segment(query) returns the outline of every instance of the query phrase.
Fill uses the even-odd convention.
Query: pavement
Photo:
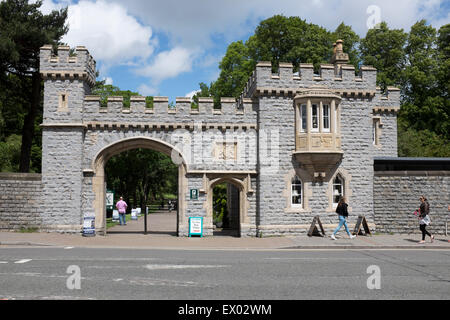
[[[59,247],[114,248],[151,249],[220,250],[266,250],[289,249],[309,249],[313,250],[324,249],[450,249],[450,244],[446,235],[435,235],[434,243],[430,243],[430,239],[424,244],[417,244],[421,238],[421,234],[419,230],[414,234],[398,234],[394,235],[382,234],[377,234],[370,236],[359,236],[352,240],[342,231],[337,236],[336,242],[330,239],[328,233],[326,237],[315,236],[311,237],[305,236],[270,237],[264,238],[239,238],[218,232],[211,237],[196,238],[176,237],[176,212],[159,211],[148,216],[148,234],[144,235],[144,218],[128,221],[126,226],[116,226],[109,229],[106,236],[85,237],[75,234],[41,233],[0,232],[0,248],[12,246]]]

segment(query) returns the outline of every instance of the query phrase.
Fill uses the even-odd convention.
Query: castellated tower
[[[86,95],[90,93],[95,81],[95,62],[85,47],[77,47],[73,55],[69,54],[70,48],[66,46],[59,46],[55,55],[52,51],[52,46],[43,46],[40,52],[40,71],[44,81],[44,99],[43,134],[43,152],[42,167],[44,208],[43,219],[43,229],[72,232],[79,232],[82,223],[81,204],[80,196],[82,192],[82,164],[84,131],[83,124],[83,103]]]

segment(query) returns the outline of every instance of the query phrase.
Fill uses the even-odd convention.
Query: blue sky
[[[365,36],[371,21],[378,19],[386,21],[391,28],[403,28],[406,32],[418,20],[425,19],[436,28],[450,22],[450,0],[306,0],[163,0],[130,0],[126,1],[112,0],[44,0],[41,10],[45,13],[63,7],[69,7],[69,32],[63,40],[71,46],[85,45],[96,60],[100,75],[99,79],[104,79],[123,90],[132,90],[144,95],[168,96],[172,102],[177,97],[184,97],[199,89],[199,82],[209,83],[217,79],[219,72],[218,65],[230,43],[239,40],[247,40],[261,20],[277,14],[288,16],[298,16],[333,31],[342,22],[352,26],[360,36]]]

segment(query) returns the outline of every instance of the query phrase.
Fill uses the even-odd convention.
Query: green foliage
[[[139,206],[143,208],[151,201],[153,202],[161,199],[163,194],[177,194],[177,167],[168,156],[156,151],[144,149],[137,149],[123,152],[110,159],[107,164],[105,170],[108,189],[114,190],[117,197],[123,196],[125,199],[129,199],[134,206]]]
[[[211,84],[211,88],[206,85],[205,83],[201,82],[199,85],[200,89],[193,97],[191,105],[192,110],[193,109],[198,109],[199,98],[202,97],[210,97],[214,96],[213,90],[211,89],[213,85],[214,84]],[[220,101],[217,101],[217,105],[219,102]]]
[[[220,184],[222,185],[217,185],[213,190],[213,221],[214,223],[223,222],[223,218],[227,216],[227,184]]]
[[[39,9],[42,5],[42,0],[31,3],[27,0],[7,0],[0,3],[0,71],[6,70],[21,75],[29,75],[39,69],[39,55],[40,47],[46,44],[55,44],[68,32],[68,26],[65,25],[67,17],[67,8],[44,15]]]
[[[21,143],[22,139],[20,135],[13,134],[8,137],[5,142],[0,142],[0,172],[17,172],[20,156],[21,147]]]
[[[242,93],[242,89],[248,81],[248,78],[256,65],[254,60],[249,60],[249,49],[244,45],[242,41],[234,42],[228,47],[226,54],[220,63],[219,67],[221,71],[219,78],[211,87],[215,100],[216,106],[220,101],[220,97],[237,97]]]
[[[123,97],[123,108],[130,108],[130,100],[131,96],[136,96],[140,95],[136,92],[133,92],[129,90],[124,91],[117,87],[112,85],[105,85],[103,81],[98,81],[92,91],[92,94],[95,95],[100,96],[100,103],[102,107],[107,107],[107,103],[108,97],[119,96]]]
[[[150,96],[147,96],[145,102],[146,100],[146,108],[153,109],[154,105],[154,98]]]
[[[450,153],[450,143],[441,136],[437,135],[436,133],[428,129],[418,131],[409,127],[403,125],[399,127],[398,145],[399,143],[399,157],[449,157]]]
[[[317,25],[308,23],[298,17],[287,17],[280,15],[276,15],[261,22],[251,37],[245,42],[237,41],[230,44],[225,55],[219,65],[221,72],[219,78],[208,87],[204,84],[200,84],[201,92],[198,96],[212,96],[217,107],[220,97],[239,97],[243,90],[258,61],[270,61],[273,66],[273,72],[277,72],[279,62],[291,62],[294,67],[294,72],[298,70],[300,63],[313,63],[317,71],[320,64],[328,62],[332,55],[332,45],[336,38],[341,35],[348,40],[348,45],[352,50],[352,61],[357,65],[358,59],[355,51],[358,37],[349,27],[342,24],[334,34]]]
[[[377,84],[384,90],[389,86],[397,85],[401,83],[401,77],[403,69],[405,65],[405,51],[404,47],[407,39],[407,35],[402,29],[398,30],[393,30],[389,29],[387,23],[382,22],[379,28],[374,28],[369,30],[365,38],[361,40],[360,48],[362,61],[364,65],[371,65],[378,69],[377,80]]]
[[[58,44],[63,35],[67,33],[68,28],[65,24],[67,17],[67,8],[45,15],[38,9],[42,6],[42,1],[31,2],[27,0],[6,0],[0,2],[0,89],[1,109],[3,121],[0,125],[1,130],[0,137],[0,142],[11,135],[21,135],[22,139],[18,170],[22,172],[40,171],[40,163],[36,164],[39,158],[36,143],[41,139],[35,139],[36,131],[36,122],[42,113],[42,86],[39,71],[39,57],[40,47],[46,44]]]
[[[280,15],[276,15],[261,22],[255,31],[255,34],[248,40],[249,54],[254,64],[258,61],[271,61],[274,66],[274,72],[280,62],[290,62],[294,65],[294,69],[298,69],[300,63],[313,63],[317,71],[321,62],[328,62],[332,55],[332,47],[333,43],[332,34],[324,28],[314,24],[308,23],[298,17],[287,17]]]
[[[450,25],[442,26],[438,33],[432,26],[427,25],[425,19],[413,25],[409,34],[405,48],[406,65],[402,72],[402,79],[401,83],[403,100],[402,106],[399,116],[399,151],[402,156],[419,156],[450,157],[450,104],[448,93],[450,79],[449,74],[450,61],[449,50],[449,33]]]

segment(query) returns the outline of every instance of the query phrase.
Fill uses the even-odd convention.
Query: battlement
[[[201,121],[245,122],[254,122],[256,118],[256,113],[253,106],[253,101],[248,99],[240,106],[235,98],[221,98],[221,108],[214,108],[214,102],[213,98],[199,98],[198,104],[193,104],[190,98],[186,97],[178,97],[174,106],[169,105],[169,97],[153,97],[153,102],[152,107],[149,107],[146,101],[146,97],[140,96],[131,96],[129,107],[125,107],[123,97],[108,97],[106,106],[102,106],[101,100],[101,96],[86,96],[84,100],[83,115],[83,119],[87,121],[96,121],[104,119],[111,121],[115,119],[142,120],[142,119],[163,121],[163,119],[176,121],[189,122]]]
[[[259,62],[246,85],[240,99],[251,98],[262,94],[267,95],[276,95],[293,96],[304,88],[308,88],[317,85],[323,85],[346,97],[356,97],[354,96],[373,97],[376,93],[376,76],[377,70],[370,66],[361,66],[359,76],[355,76],[355,68],[351,65],[342,65],[322,64],[318,74],[314,74],[314,66],[311,64],[300,64],[299,71],[294,73],[293,65],[289,63],[280,63],[277,74],[272,73],[272,64],[269,62]]]
[[[374,112],[378,113],[383,112],[398,112],[400,109],[400,89],[395,87],[388,87],[384,93],[380,87],[376,87],[376,94],[374,102],[375,103]]]
[[[318,75],[314,73],[314,66],[311,64],[300,64],[299,71],[294,73],[294,69],[292,63],[280,63],[278,67],[278,73],[272,73],[273,65],[269,62],[259,62],[249,80],[244,90],[244,97],[251,97],[257,87],[290,87],[292,88],[301,86],[302,84],[311,85],[324,82],[330,85],[339,86],[345,85],[350,88],[365,86],[371,88],[375,88],[376,82],[376,69],[370,66],[362,66],[360,70],[359,75],[355,75],[355,67],[352,65],[343,65],[321,64]]]
[[[40,48],[40,70],[41,74],[44,79],[59,79],[63,80],[68,79],[72,80],[77,79],[87,81],[91,87],[95,84],[96,74],[96,62],[85,47],[81,46],[76,47],[71,56],[69,46],[58,46],[57,51],[54,53],[52,45],[46,45]]]

